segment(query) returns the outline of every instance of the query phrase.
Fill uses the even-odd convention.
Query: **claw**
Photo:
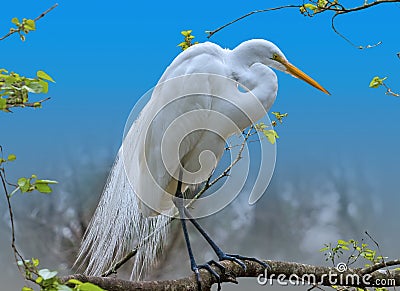
[[[211,267],[210,263],[211,261],[209,262],[198,266],[199,269],[205,269],[213,276],[214,276],[217,281],[218,287],[218,291],[221,290],[221,279],[219,274]]]
[[[214,260],[209,260],[211,261],[207,262],[207,264],[212,265],[214,265],[219,268],[222,273],[226,273],[226,269],[223,265],[218,262]]]
[[[256,258],[252,257],[247,257],[239,255],[227,254],[225,255],[231,257],[236,258],[242,260],[247,260],[256,262],[261,265],[265,268],[267,268],[271,269],[271,267],[266,263]]]
[[[220,261],[226,260],[233,261],[240,265],[245,272],[247,269],[246,265],[238,258],[234,255],[231,255],[225,254],[219,257]]]

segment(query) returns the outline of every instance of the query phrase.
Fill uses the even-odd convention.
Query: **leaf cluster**
[[[105,290],[93,284],[88,282],[84,283],[78,280],[72,279],[66,282],[67,283],[62,283],[57,275],[59,273],[56,271],[51,271],[48,269],[39,269],[39,260],[34,258],[32,260],[18,261],[18,265],[25,268],[25,277],[29,280],[36,283],[40,288],[41,291],[103,291]],[[30,287],[24,286],[21,291],[34,291],[34,289]]]
[[[300,8],[300,13],[306,16],[312,17],[314,15],[318,13],[325,12],[323,11],[330,10],[339,9],[341,6],[337,0],[332,1],[326,0],[318,0],[316,1],[309,1],[309,3],[307,3],[303,4]]]
[[[18,106],[20,107],[24,107],[28,105],[29,101],[29,93],[39,94],[43,93],[44,94],[48,93],[49,82],[55,82],[48,74],[41,70],[37,71],[35,78],[29,78],[18,74],[14,72],[9,72],[4,69],[0,69],[0,110],[10,112],[9,108]],[[29,104],[32,107],[41,107],[41,102],[36,102],[32,104],[34,105]]]
[[[357,262],[360,258],[364,259],[365,267],[368,267],[374,264],[383,262],[385,258],[383,256],[377,255],[377,251],[369,247],[370,246],[366,243],[351,239],[347,241],[339,239],[336,244],[328,243],[330,244],[324,244],[324,248],[320,249],[320,252],[324,252],[325,260],[327,261],[331,261],[334,266],[336,265],[336,260],[342,257],[342,256],[346,256],[346,265],[349,266]]]
[[[47,180],[38,179],[36,175],[32,174],[30,178],[27,178],[23,177],[19,178],[17,183],[18,187],[9,195],[13,195],[15,193],[19,190],[23,193],[32,192],[36,190],[41,193],[46,194],[48,194],[52,192],[52,190],[49,185],[52,184],[56,184],[59,182],[51,180]]]
[[[369,85],[370,88],[377,88],[383,85],[384,85],[384,81],[388,78],[387,77],[381,78],[379,76],[375,76],[371,81]]]
[[[198,42],[194,42],[193,44],[193,39],[196,37],[191,34],[192,32],[192,30],[188,30],[184,31],[181,31],[181,33],[184,37],[184,41],[177,45],[180,47],[181,47],[182,51],[186,50],[188,48],[193,45],[198,44]]]
[[[263,133],[263,134],[268,140],[271,144],[275,144],[276,140],[279,136],[275,130],[273,129],[268,129],[271,127],[262,122],[254,125],[256,131]],[[275,118],[271,123],[272,126],[275,127],[279,124],[283,124],[283,119],[287,117],[289,113],[271,112],[272,114]]]
[[[17,28],[10,28],[10,33],[18,33],[21,40],[23,41],[27,40],[26,39],[25,35],[32,31],[35,31],[36,29],[36,25],[35,21],[31,19],[23,18],[21,22],[18,18],[14,17],[11,21],[16,27]]]
[[[28,178],[22,177],[17,180],[17,185],[9,184],[11,186],[15,186],[15,189],[7,197],[12,197],[16,192],[21,191],[21,193],[33,192],[35,190],[41,193],[48,194],[52,192],[52,190],[49,185],[58,183],[57,181],[45,179],[39,179],[34,173]],[[3,164],[8,162],[12,162],[16,160],[16,155],[12,154],[9,154],[6,159],[0,156],[0,169],[3,173],[5,172]]]
[[[277,138],[279,138],[279,137],[276,131],[272,129],[267,129],[271,127],[262,122],[261,122],[257,124],[255,124],[255,127],[256,131],[263,133],[263,134],[268,140],[271,144],[275,144]]]

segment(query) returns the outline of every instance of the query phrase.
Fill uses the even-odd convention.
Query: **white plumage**
[[[133,277],[139,278],[143,271],[147,271],[154,261],[167,233],[168,216],[158,214],[171,214],[174,205],[172,199],[177,189],[177,180],[183,164],[183,179],[182,192],[205,181],[215,168],[223,153],[226,139],[249,126],[264,116],[275,100],[278,88],[277,77],[270,67],[293,75],[304,80],[315,87],[327,93],[320,85],[288,62],[284,55],[273,43],[261,39],[246,41],[233,50],[224,49],[210,42],[194,45],[178,55],[165,71],[154,90],[150,99],[128,131],[109,177],[98,207],[85,235],[79,255],[78,261],[88,257],[87,273],[97,275],[119,260],[137,244],[141,245],[135,259]],[[247,92],[238,91],[238,84],[246,88]]]

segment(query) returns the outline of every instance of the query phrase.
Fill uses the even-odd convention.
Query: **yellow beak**
[[[276,60],[278,61],[287,68],[287,73],[291,74],[293,77],[298,78],[304,81],[314,87],[329,95],[331,95],[330,93],[317,82],[309,76],[293,65],[287,61],[285,60],[279,59],[281,60]]]

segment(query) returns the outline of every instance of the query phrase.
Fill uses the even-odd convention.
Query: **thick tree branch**
[[[400,272],[396,271],[380,272],[381,268],[391,265],[396,265],[400,264],[399,260],[387,262],[385,266],[379,265],[375,265],[369,269],[350,269],[341,273],[332,267],[316,266],[291,262],[283,262],[279,261],[265,260],[271,268],[265,272],[263,267],[255,262],[251,261],[244,261],[247,267],[246,272],[234,262],[228,261],[220,262],[226,269],[226,275],[222,274],[218,267],[213,269],[220,274],[223,282],[232,282],[233,278],[246,277],[258,277],[260,282],[266,282],[266,285],[275,284],[294,284],[306,286],[312,285],[319,286],[333,286],[331,285],[358,287],[362,288],[369,287],[387,287],[400,286]],[[63,282],[73,279],[77,279],[83,282],[90,282],[110,291],[151,290],[197,290],[197,283],[194,275],[184,278],[175,280],[155,281],[144,281],[140,282],[128,281],[115,278],[94,277],[77,274],[62,278]],[[213,284],[217,283],[208,271],[201,270],[202,290],[209,290]],[[360,280],[351,281],[352,285],[344,278],[357,278],[354,276],[359,276]],[[265,273],[270,280],[267,282],[265,278]],[[370,271],[366,278],[365,271]],[[362,281],[364,277],[368,281]]]

